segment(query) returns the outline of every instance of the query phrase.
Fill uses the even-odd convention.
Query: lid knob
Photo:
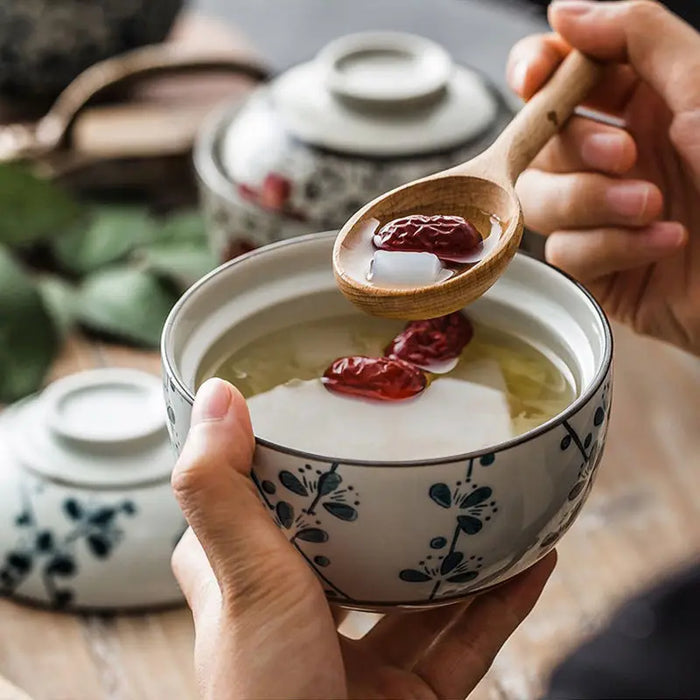
[[[424,101],[437,97],[447,86],[453,67],[449,54],[437,44],[422,37],[409,34],[392,32],[367,32],[345,36],[331,42],[318,54],[317,59],[325,73],[326,86],[335,95],[357,101],[385,105],[393,105]]]
[[[66,439],[85,444],[122,445],[148,439],[165,429],[164,409],[160,391],[160,381],[155,377],[138,371],[122,369],[102,369],[79,373],[60,380],[48,387],[42,398],[46,413],[46,421],[52,432]]]

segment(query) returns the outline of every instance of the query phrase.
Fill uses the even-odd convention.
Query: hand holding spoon
[[[577,51],[572,51],[549,81],[523,108],[488,149],[468,162],[397,188],[377,198],[358,211],[340,231],[333,250],[333,267],[339,289],[351,301],[368,313],[378,316],[406,319],[434,318],[457,310],[481,296],[502,274],[518,248],[523,233],[523,215],[514,187],[518,177],[550,139],[557,133],[599,80],[603,67]],[[460,216],[474,224],[482,234],[491,228],[490,220],[493,215],[502,223],[503,230],[495,248],[473,266],[461,270],[447,280],[420,287],[391,287],[371,284],[366,277],[367,269],[358,268],[357,261],[368,244],[367,228],[373,220],[382,224],[410,214]]]

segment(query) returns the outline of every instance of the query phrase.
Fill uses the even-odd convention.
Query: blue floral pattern
[[[477,578],[483,563],[483,557],[470,554],[462,548],[458,549],[458,545],[463,536],[471,537],[478,534],[498,511],[497,501],[493,499],[493,490],[490,486],[480,485],[474,481],[474,471],[476,459],[472,458],[468,463],[467,470],[464,480],[458,480],[451,486],[442,482],[431,485],[428,491],[429,498],[441,508],[456,510],[454,530],[448,536],[438,535],[431,538],[429,545],[431,552],[418,562],[418,568],[409,568],[399,571],[399,578],[403,581],[411,583],[433,583],[427,599],[432,600],[436,598],[444,584],[465,584]],[[495,454],[486,454],[478,460],[478,466],[489,468],[495,461]]]
[[[323,527],[323,518],[328,515],[350,524],[358,519],[359,496],[352,485],[345,485],[337,462],[331,464],[328,470],[314,469],[309,463],[299,468],[298,475],[286,470],[280,471],[278,475],[279,486],[271,480],[260,481],[254,472],[252,477],[264,502],[272,513],[274,520],[295,547],[324,583],[329,597],[346,599],[350,597],[336,586],[320,569],[328,566],[331,562],[327,556],[321,554],[311,557],[302,549],[302,543],[321,545],[329,540],[328,530]],[[286,491],[301,499],[307,499],[309,504],[296,509],[286,496]]]
[[[39,571],[44,588],[52,606],[56,608],[66,608],[74,602],[74,592],[68,584],[69,580],[79,573],[75,548],[82,543],[89,553],[97,559],[107,559],[122,540],[124,534],[119,525],[119,520],[125,517],[130,518],[136,515],[137,509],[133,501],[125,499],[111,505],[95,504],[75,497],[67,498],[62,503],[63,517],[73,525],[67,533],[58,538],[52,530],[39,526],[29,493],[22,489],[23,508],[15,517],[15,523],[21,534],[15,547],[6,554],[4,563],[0,567],[0,595],[13,594],[26,578],[35,570]]]
[[[598,404],[593,412],[584,437],[566,420],[561,423],[565,433],[560,442],[560,448],[563,452],[574,448],[580,454],[580,459],[575,483],[568,495],[569,506],[565,508],[554,529],[544,536],[539,545],[541,549],[552,547],[572,525],[584,504],[593,486],[594,479],[602,457],[600,446],[603,442],[607,431],[611,401],[611,381],[609,378],[604,385]]]

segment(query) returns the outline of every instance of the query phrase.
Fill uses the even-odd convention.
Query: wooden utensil
[[[397,188],[372,201],[356,213],[340,231],[333,251],[333,265],[338,287],[347,298],[368,313],[378,316],[407,319],[421,319],[437,317],[457,310],[481,296],[501,275],[517,250],[523,231],[523,215],[514,187],[517,178],[549,140],[561,129],[576,107],[589,93],[601,76],[602,66],[574,50],[547,83],[520,111],[491,147],[468,162]],[[373,218],[382,224],[410,214],[463,216],[483,233],[490,231],[490,216],[496,216],[502,223],[503,231],[495,249],[477,263],[443,282],[415,288],[393,288],[370,284],[366,279],[366,268],[360,272],[357,262],[360,249],[367,244],[367,226]]]

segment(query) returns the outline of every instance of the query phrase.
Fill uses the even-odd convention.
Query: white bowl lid
[[[49,478],[66,483],[99,487],[129,487],[168,478],[175,458],[167,436],[165,407],[160,381],[157,377],[140,371],[110,368],[86,371],[59,380],[51,385],[41,394],[23,401],[8,409],[0,417],[0,426],[15,457],[22,465]]]
[[[310,62],[297,66],[278,77],[267,89],[277,112],[287,130],[301,140],[323,147],[344,152],[387,157],[434,152],[469,142],[487,130],[497,120],[499,107],[496,97],[477,72],[455,65],[442,47],[422,37],[397,32],[367,32],[343,37],[330,43]]]

